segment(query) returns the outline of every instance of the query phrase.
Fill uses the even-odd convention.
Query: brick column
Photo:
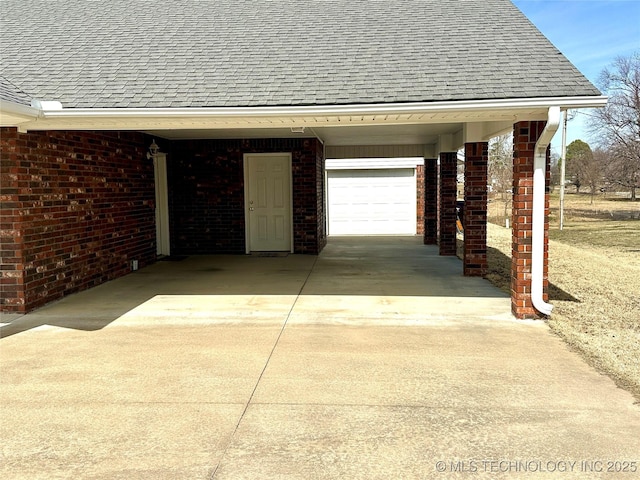
[[[433,245],[437,244],[438,236],[438,172],[437,159],[425,159],[424,178],[424,244],[428,244]]]
[[[425,222],[424,218],[425,212],[425,179],[424,175],[425,167],[424,165],[416,165],[416,214],[417,212],[416,221],[416,235],[424,235],[424,230]]]
[[[23,203],[25,195],[21,193],[22,188],[26,189],[20,180],[25,177],[26,168],[20,166],[21,149],[27,147],[27,141],[20,138],[16,128],[1,128],[0,133],[0,278],[0,311],[25,313],[25,281],[24,226],[21,212],[30,206]]]
[[[464,245],[463,268],[465,276],[485,276],[487,269],[487,197],[488,142],[465,143],[465,175],[463,224],[464,232]]]
[[[456,210],[457,188],[457,152],[440,153],[440,161],[438,174],[439,196],[439,253],[443,256],[456,256]]]
[[[514,125],[514,164],[513,169],[512,244],[512,277],[511,288],[512,312],[516,318],[540,318],[541,314],[534,308],[531,302],[532,240],[532,213],[533,191],[534,156],[535,144],[545,126],[546,122],[542,121],[520,122]],[[544,281],[543,298],[547,301],[548,279],[548,252],[550,157],[549,150],[547,150],[546,162],[545,235],[543,277]]]

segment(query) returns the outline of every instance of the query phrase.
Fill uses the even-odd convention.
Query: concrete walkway
[[[640,408],[631,396],[586,365],[540,322],[517,322],[509,315],[509,298],[481,279],[463,278],[458,259],[440,257],[414,237],[397,238],[333,239],[320,257],[299,256],[275,257],[237,256],[191,257],[179,262],[166,261],[20,317],[4,315],[0,345],[0,479],[261,479],[640,478],[640,458]]]

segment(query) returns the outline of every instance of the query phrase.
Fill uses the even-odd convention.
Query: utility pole
[[[566,152],[567,146],[566,144],[567,126],[569,111],[565,109],[564,116],[563,128],[562,137],[562,150],[561,161],[560,184],[560,215],[559,213],[560,223],[559,228],[563,231],[564,221],[564,205],[565,187],[566,165]]]

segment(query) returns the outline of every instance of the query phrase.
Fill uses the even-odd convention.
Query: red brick
[[[445,256],[455,256],[457,248],[456,245],[456,211],[457,189],[457,152],[446,152],[440,154],[438,181],[438,234],[439,254]]]
[[[322,144],[316,139],[253,139],[248,140],[201,140],[177,141],[168,145],[170,162],[168,175],[170,196],[171,250],[177,254],[245,253],[245,223],[243,157],[244,153],[292,152],[294,253],[317,254],[326,246],[325,218],[324,161]]]
[[[533,168],[535,144],[546,123],[538,121],[536,122],[521,122],[514,125],[514,147],[513,192],[512,216],[513,220],[512,245],[512,312],[518,318],[540,318],[540,314],[536,311],[531,302],[531,254],[532,230]],[[548,234],[545,234],[544,279],[544,297],[547,297],[548,278]],[[545,212],[545,232],[548,231],[548,189],[550,177],[550,156],[547,150],[547,195],[545,201],[547,208]]]
[[[437,159],[425,159],[424,178],[424,227],[423,231],[424,235],[424,244],[429,244],[433,245],[437,244],[438,238],[438,180]]]
[[[425,165],[416,165],[416,196],[417,194],[416,203],[416,207],[417,214],[416,223],[416,231],[417,235],[424,235],[425,229]]]
[[[3,287],[0,308],[4,311],[26,312],[69,293],[81,290],[128,273],[130,269],[130,259],[137,259],[141,267],[155,261],[155,217],[153,207],[154,192],[152,163],[146,159],[147,138],[143,134],[124,132],[33,132],[25,135],[11,128],[2,128],[0,135],[0,156],[4,176],[0,185],[0,195],[11,195],[11,204],[3,204],[0,215],[3,219],[0,250],[16,252],[14,257],[24,262],[17,267],[24,270],[24,282],[17,290]],[[112,238],[107,218],[115,220],[119,233],[127,242],[117,242]],[[72,257],[68,254],[72,245],[76,245],[84,254]],[[12,218],[14,228],[7,229],[7,217]],[[96,184],[104,185],[102,189],[94,188]]]
[[[463,266],[464,276],[485,276],[487,269],[486,253],[487,191],[488,163],[488,143],[483,141],[478,143],[466,143],[465,148],[465,179],[463,224],[464,234]]]

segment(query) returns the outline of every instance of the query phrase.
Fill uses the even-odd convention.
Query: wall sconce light
[[[152,142],[153,143],[149,146],[149,150],[147,153],[147,159],[151,159],[155,157],[156,154],[160,152],[160,148],[156,143],[154,138]]]
[[[299,126],[301,127],[291,127],[290,129],[292,133],[304,133],[305,131],[305,127],[303,126]]]

